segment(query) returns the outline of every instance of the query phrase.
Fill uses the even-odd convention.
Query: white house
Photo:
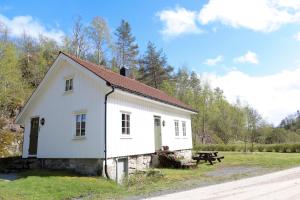
[[[149,167],[151,160],[151,155],[164,146],[169,146],[169,149],[185,156],[190,156],[192,145],[191,116],[195,111],[189,106],[157,89],[148,86],[126,76],[126,70],[122,69],[120,75],[105,68],[60,52],[56,60],[17,117],[16,122],[24,127],[23,158],[34,157],[43,159],[43,165],[50,168],[68,168],[95,174],[103,173],[114,179],[120,178],[122,174]]]

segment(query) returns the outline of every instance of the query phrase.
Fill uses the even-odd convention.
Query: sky
[[[278,125],[281,119],[299,109],[300,91],[300,0],[184,0],[164,0],[90,1],[79,0],[75,1],[67,0],[62,1],[54,0],[32,1],[0,0],[0,21],[8,27],[12,36],[18,38],[25,32],[36,38],[41,34],[60,42],[63,36],[71,34],[72,26],[75,18],[80,15],[86,26],[94,16],[100,16],[108,21],[112,34],[123,18],[130,23],[134,35],[142,53],[143,53],[149,40],[154,42],[158,48],[162,48],[166,55],[170,64],[176,68],[184,66],[210,82],[212,86],[222,88],[228,101],[235,102],[237,98],[257,109],[268,122]]]

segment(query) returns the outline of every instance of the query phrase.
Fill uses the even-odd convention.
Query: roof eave
[[[197,114],[199,112],[195,110],[194,109],[188,108],[175,104],[173,104],[167,101],[164,101],[160,99],[150,96],[131,90],[128,89],[117,85],[112,84],[108,82],[110,85],[118,89],[134,94],[150,99],[156,101],[166,104],[180,108],[193,113],[193,114]]]

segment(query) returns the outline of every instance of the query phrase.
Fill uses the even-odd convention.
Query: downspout
[[[108,176],[107,165],[107,97],[111,94],[113,93],[115,88],[108,82],[107,81],[107,86],[111,86],[112,90],[105,95],[105,119],[104,123],[105,129],[104,135],[105,145],[104,154],[105,152],[105,174],[108,179],[110,179],[109,174]]]

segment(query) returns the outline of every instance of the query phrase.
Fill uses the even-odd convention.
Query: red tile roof
[[[182,108],[188,110],[195,112],[198,112],[194,110],[193,110],[191,106],[187,105],[179,100],[166,94],[166,93],[162,91],[149,86],[142,83],[136,80],[126,77],[107,69],[106,68],[87,61],[85,61],[69,54],[63,52],[59,52],[70,58],[74,61],[80,65],[84,67],[98,76],[103,79],[116,88],[142,96],[158,101],[165,103]]]

